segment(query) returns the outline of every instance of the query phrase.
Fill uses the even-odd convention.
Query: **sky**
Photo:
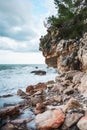
[[[45,21],[46,17],[50,16],[56,12],[55,7],[53,0],[0,0],[0,64],[13,64],[11,63],[18,64],[40,64],[44,63],[44,58],[39,50],[39,40],[41,36],[46,34],[46,29],[44,26],[43,22]]]

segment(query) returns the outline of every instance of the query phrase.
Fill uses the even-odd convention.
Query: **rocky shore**
[[[83,72],[77,70],[73,70],[71,71],[65,72],[60,75],[56,77],[55,81],[49,81],[45,83],[39,83],[35,85],[26,87],[26,92],[23,92],[23,91],[19,89],[17,92],[17,95],[24,99],[23,102],[13,106],[10,106],[0,109],[0,129],[3,130],[13,130],[17,129],[24,130],[87,130],[87,94],[86,96],[87,90],[87,74]]]

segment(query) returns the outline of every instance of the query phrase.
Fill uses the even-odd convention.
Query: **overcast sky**
[[[40,51],[39,53],[39,40],[40,36],[46,34],[46,29],[43,24],[43,20],[44,21],[46,17],[50,16],[55,13],[55,8],[53,2],[53,0],[0,0],[0,64],[9,63],[16,63],[14,64],[20,63],[20,64],[24,63],[24,64],[28,63],[32,64],[33,63],[44,63],[44,59],[41,53]]]

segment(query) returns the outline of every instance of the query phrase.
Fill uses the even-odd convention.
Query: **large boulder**
[[[77,112],[73,113],[67,113],[66,116],[65,120],[62,127],[63,130],[68,130],[68,128],[69,128],[73,125],[77,123],[79,119],[84,115],[80,113],[75,113]]]
[[[57,128],[63,123],[65,118],[65,114],[63,113],[61,109],[57,109],[59,110],[50,110],[43,112],[45,113],[39,114],[37,115],[35,119],[36,121],[36,123],[37,129],[42,130],[48,130],[53,128]]]

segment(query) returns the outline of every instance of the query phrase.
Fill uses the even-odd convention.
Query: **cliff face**
[[[58,32],[58,30],[53,30],[49,29],[47,35],[46,35],[43,37],[41,37],[40,42],[40,49],[43,53],[43,54],[45,57],[45,61],[48,66],[57,67],[59,72],[61,73],[64,72],[71,70],[80,70],[86,72],[87,70],[87,33],[84,34],[82,38],[78,40],[79,39],[67,40],[60,40],[57,38]]]

